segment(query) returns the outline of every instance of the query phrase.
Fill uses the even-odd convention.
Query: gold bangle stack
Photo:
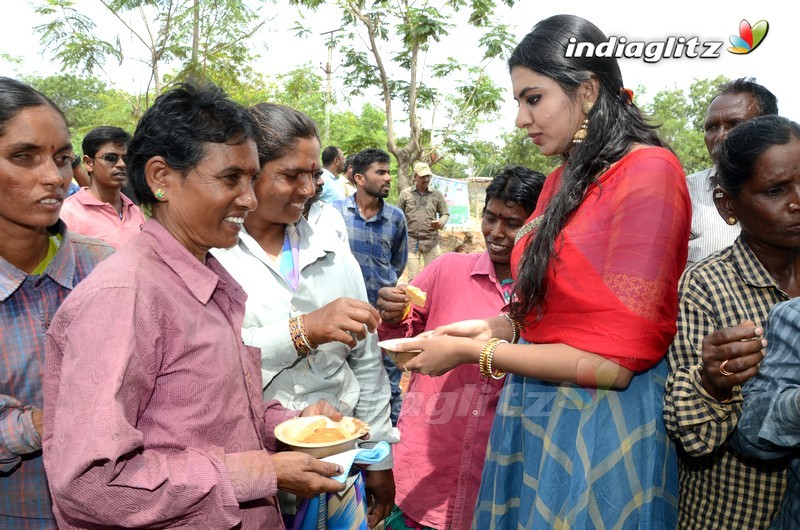
[[[521,331],[521,326],[519,321],[511,316],[510,314],[506,313],[501,313],[501,315],[508,319],[512,327],[513,335],[511,342],[513,345],[519,342]]]
[[[505,376],[505,372],[492,369],[492,361],[494,353],[498,345],[504,343],[508,344],[508,341],[495,338],[491,338],[485,344],[481,351],[479,359],[479,365],[481,374],[486,378],[490,378],[498,380],[501,379]]]
[[[289,328],[292,341],[297,352],[298,356],[304,357],[312,353],[316,349],[309,340],[306,334],[304,324],[304,315],[300,315],[289,319]]]

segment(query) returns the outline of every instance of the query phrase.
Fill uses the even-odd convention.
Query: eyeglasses
[[[112,165],[116,165],[121,158],[127,165],[127,155],[120,155],[116,153],[107,153],[103,155],[98,157],[93,157],[93,159],[100,158],[106,162]]]

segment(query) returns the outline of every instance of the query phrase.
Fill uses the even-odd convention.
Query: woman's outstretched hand
[[[396,345],[396,351],[421,351],[412,359],[397,367],[405,371],[413,371],[424,375],[439,376],[462,364],[470,362],[471,356],[469,352],[480,351],[481,343],[468,338],[452,336],[433,336],[429,333],[418,336],[421,340]]]

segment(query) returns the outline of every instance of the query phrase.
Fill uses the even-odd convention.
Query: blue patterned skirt
[[[588,389],[572,384],[553,384],[509,374],[499,402],[490,437],[473,526],[477,530],[506,529],[674,529],[677,523],[678,499],[677,463],[674,446],[666,434],[662,418],[663,390],[668,369],[664,360],[652,369],[634,376],[628,388],[620,391]]]

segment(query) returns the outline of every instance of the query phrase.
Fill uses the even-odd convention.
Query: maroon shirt
[[[432,377],[412,373],[398,423],[400,442],[393,447],[396,503],[406,514],[417,522],[434,528],[467,529],[471,527],[490,431],[503,381],[482,378],[477,364],[464,364],[439,377]],[[381,323],[378,331],[381,339],[415,336],[424,331],[457,321],[498,316],[505,304],[502,288],[496,278],[493,263],[485,251],[481,254],[444,254],[427,266],[410,282],[427,293],[427,302],[424,308],[414,306],[410,317],[400,325]]]
[[[205,266],[156,221],[148,220],[142,233],[101,265],[73,291],[56,314],[47,333],[47,353],[44,382],[45,404],[44,458],[58,524],[63,529],[107,525],[132,527],[183,526],[198,528],[283,528],[276,498],[276,474],[267,450],[275,451],[274,425],[295,414],[272,402],[265,405],[261,393],[260,352],[246,347],[240,337],[246,294],[210,254]]]

